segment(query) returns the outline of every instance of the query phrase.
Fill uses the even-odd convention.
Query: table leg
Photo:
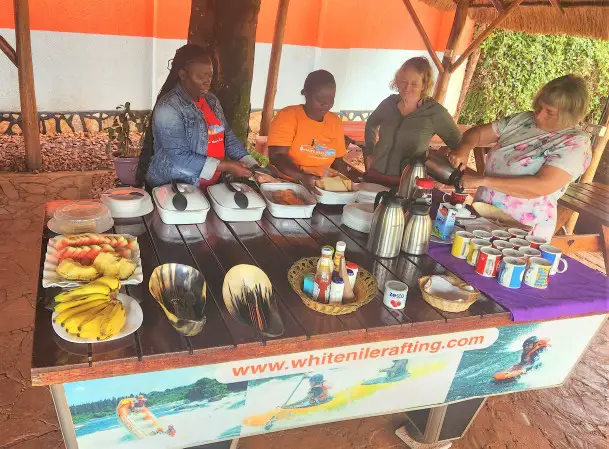
[[[460,438],[466,431],[486,400],[485,396],[484,398],[477,398],[432,408],[407,412],[409,423],[406,427],[413,439],[421,443],[428,444],[434,444],[443,441],[451,440]]]
[[[67,449],[78,449],[78,443],[77,443],[75,431],[69,406],[65,395],[65,391],[62,384],[50,385],[50,389],[65,444]]]
[[[603,253],[606,274],[609,274],[609,226],[605,225],[601,225],[601,246]]]

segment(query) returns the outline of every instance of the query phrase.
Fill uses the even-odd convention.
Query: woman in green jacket
[[[425,157],[431,139],[436,134],[452,149],[457,147],[460,141],[461,135],[453,119],[446,109],[430,97],[434,82],[433,72],[429,61],[422,57],[415,57],[408,60],[400,67],[390,85],[393,90],[397,90],[398,94],[391,95],[384,100],[380,104],[367,120],[365,131],[365,145],[364,154],[366,169],[365,180],[390,186],[398,184],[402,170],[416,159]]]

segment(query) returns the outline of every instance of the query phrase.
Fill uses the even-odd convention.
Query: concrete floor
[[[54,449],[64,447],[48,389],[31,387],[29,379],[34,311],[42,219],[45,202],[49,200],[87,198],[112,176],[98,172],[37,174],[0,174],[0,316],[0,449]],[[602,331],[584,357],[569,382],[559,388],[513,394],[489,399],[465,437],[452,445],[456,449],[601,449],[609,446],[609,326],[605,325]],[[335,449],[383,449],[406,448],[393,433],[403,420],[402,414],[385,416],[317,426],[243,439],[239,444],[240,449],[270,449],[331,447]]]

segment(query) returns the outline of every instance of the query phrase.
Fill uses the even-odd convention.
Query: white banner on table
[[[465,351],[477,350],[489,347],[496,341],[498,334],[498,329],[494,328],[432,336],[387,341],[365,344],[338,347],[329,349],[249,360],[223,364],[218,366],[217,379],[221,382],[229,383],[301,373],[322,369],[338,368],[357,362],[408,359],[428,355],[452,353],[460,354]]]

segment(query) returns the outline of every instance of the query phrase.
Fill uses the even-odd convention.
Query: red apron
[[[202,96],[199,101],[194,103],[203,114],[208,130],[207,157],[212,157],[223,161],[225,157],[225,146],[224,141],[225,133],[223,124],[216,116],[211,109],[205,99]],[[206,187],[217,183],[222,173],[217,170],[210,180],[199,179],[199,187]]]

